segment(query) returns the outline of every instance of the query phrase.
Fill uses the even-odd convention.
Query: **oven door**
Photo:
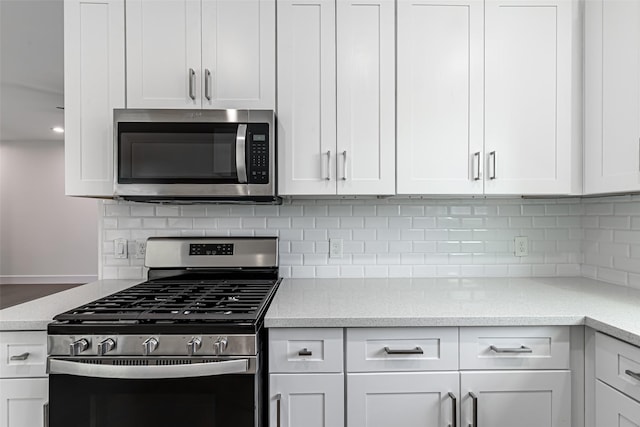
[[[193,427],[255,427],[259,425],[258,376],[255,372],[255,358],[250,358],[182,364],[186,360],[162,359],[152,366],[143,365],[144,359],[113,360],[107,364],[97,364],[100,359],[78,361],[69,359],[49,358],[49,427],[172,427],[186,425]]]

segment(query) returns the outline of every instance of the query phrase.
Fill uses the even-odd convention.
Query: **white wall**
[[[66,197],[64,193],[64,147],[62,142],[54,141],[30,142],[11,142],[1,141],[0,146],[0,283],[81,283],[96,279],[98,267],[98,202],[94,200]]]

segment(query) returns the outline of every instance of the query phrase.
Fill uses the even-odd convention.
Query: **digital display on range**
[[[233,255],[234,249],[234,244],[189,244],[189,256],[212,256]]]

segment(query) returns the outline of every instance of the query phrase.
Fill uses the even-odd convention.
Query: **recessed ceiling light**
[[[53,127],[52,130],[57,133],[64,133],[64,128],[60,127]]]

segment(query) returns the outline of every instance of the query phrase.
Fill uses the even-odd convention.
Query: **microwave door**
[[[246,146],[247,124],[239,124],[238,127],[236,137],[236,166],[238,183],[242,184],[246,184],[248,180],[247,175],[246,152]]]

